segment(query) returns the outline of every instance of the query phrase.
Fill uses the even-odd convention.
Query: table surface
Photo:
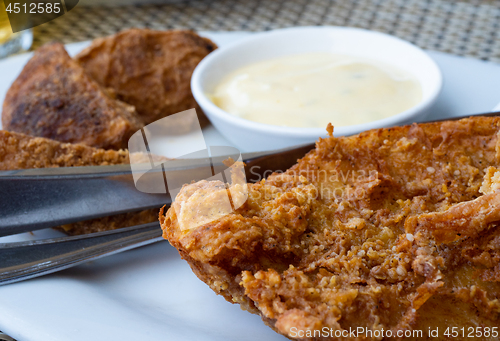
[[[498,36],[500,29],[500,0],[472,0],[466,1],[440,0],[243,0],[149,0],[158,4],[118,6],[84,6],[85,3],[98,4],[103,1],[84,1],[69,13],[55,20],[35,28],[33,49],[52,40],[69,43],[87,40],[112,34],[129,27],[145,27],[153,29],[192,29],[198,31],[260,31],[293,26],[324,25],[353,26],[389,33],[411,42],[425,49],[438,51],[485,60],[500,62],[500,40]],[[108,5],[117,4],[117,1],[109,0]]]

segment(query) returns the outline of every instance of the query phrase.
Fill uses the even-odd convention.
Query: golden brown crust
[[[81,144],[76,144],[64,143],[44,138],[28,136],[20,133],[10,132],[4,130],[0,130],[0,170],[9,170],[35,168],[69,167],[126,164],[129,163],[129,156],[128,151],[122,150],[108,150],[98,149]]]
[[[52,43],[38,49],[8,91],[3,105],[2,122],[4,129],[39,137],[45,137],[63,142],[80,143],[99,148],[110,149],[126,148],[130,136],[144,125],[131,106],[111,98],[98,84],[87,75],[81,66],[70,57],[61,43]]]
[[[240,303],[248,310],[259,313],[267,324],[283,335],[294,338],[293,327],[306,332],[325,328],[335,330],[364,327],[374,330],[390,330],[395,336],[398,331],[423,330],[425,338],[429,326],[441,328],[440,340],[447,339],[443,334],[446,327],[498,327],[500,320],[500,219],[496,202],[497,192],[491,184],[495,176],[487,167],[499,165],[499,138],[500,118],[475,117],[462,120],[374,130],[350,137],[320,139],[315,149],[284,174],[273,174],[266,180],[249,186],[249,199],[243,207],[217,220],[190,230],[180,229],[174,208],[159,217],[165,236],[188,262],[198,277],[229,301]],[[433,222],[442,224],[455,237],[449,238],[435,237],[437,228]],[[349,335],[342,340],[372,340],[381,338]],[[315,340],[323,338],[311,334],[300,339]],[[479,192],[484,179],[483,190],[492,192],[483,195]],[[466,238],[454,238],[465,230]]]
[[[65,232],[71,235],[78,235],[111,230],[154,222],[158,220],[159,209],[157,208],[136,212],[132,212],[106,217],[64,225],[58,228],[61,229]]]
[[[118,99],[135,106],[137,111],[146,124],[150,123],[166,116],[197,107],[190,89],[190,78],[195,67],[205,56],[216,48],[215,44],[207,38],[200,37],[194,32],[185,30],[157,31],[145,29],[130,29],[111,36],[94,40],[92,45],[77,55],[76,59],[85,69],[89,75],[105,88],[111,89]]]

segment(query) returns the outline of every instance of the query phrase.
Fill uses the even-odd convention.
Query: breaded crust
[[[0,130],[0,170],[8,170],[38,168],[69,167],[107,165],[125,164],[129,163],[129,153],[125,150],[108,150],[98,149],[81,144],[76,144],[64,143],[44,138],[28,136],[24,134]]]
[[[157,31],[145,29],[129,29],[108,37],[97,39],[87,48],[76,56],[76,60],[83,66],[89,75],[104,87],[115,93],[117,98],[136,107],[137,111],[146,124],[150,123],[166,116],[197,107],[190,89],[190,80],[193,70],[202,59],[216,48],[215,44],[207,38],[200,37],[194,32],[185,30]]]
[[[133,107],[109,97],[105,90],[85,73],[84,69],[68,55],[61,43],[51,43],[38,49],[8,91],[3,105],[2,118],[3,129],[33,136],[48,138],[63,142],[82,143],[92,147],[108,149],[118,149],[127,147],[128,139],[133,133],[142,127],[143,123],[136,113]]]
[[[94,219],[60,226],[59,229],[70,235],[78,235],[91,233],[111,230],[154,222],[158,220],[159,209],[157,208],[136,212],[132,212],[120,214],[112,216]]]
[[[186,204],[186,192],[204,198],[216,190],[215,186],[188,184],[169,210],[159,214],[164,235],[190,265],[197,276],[229,301],[257,314],[276,331],[292,339],[309,340],[422,340],[428,337],[428,327],[440,329],[439,340],[454,339],[443,335],[447,327],[472,327],[491,328],[500,325],[500,208],[499,200],[500,176],[500,117],[475,117],[461,120],[373,130],[350,137],[320,139],[314,149],[284,174],[275,173],[266,180],[248,186],[250,196],[243,207],[212,222],[190,229],[180,228],[176,208]],[[361,327],[380,333],[356,335],[340,333]],[[478,340],[496,340],[493,334],[483,335]],[[380,337],[382,329],[391,332],[392,337]],[[200,207],[212,203],[199,200]],[[407,333],[412,331],[422,331],[422,335]]]

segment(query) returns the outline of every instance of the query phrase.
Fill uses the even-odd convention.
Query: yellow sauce
[[[210,96],[213,102],[222,109],[234,115],[253,121],[275,125],[294,127],[325,127],[330,122],[335,126],[345,126],[369,122],[392,116],[404,111],[418,104],[422,98],[421,86],[417,79],[410,73],[376,61],[352,56],[324,52],[295,55],[259,62],[240,68],[223,79]]]

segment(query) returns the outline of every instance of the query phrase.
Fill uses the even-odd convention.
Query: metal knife
[[[151,194],[140,192],[135,187],[130,165],[120,165],[116,166],[104,166],[33,169],[0,172],[0,237],[15,234],[128,212],[132,212],[169,205],[171,201],[170,196],[165,194]],[[313,143],[295,148],[268,152],[247,153],[242,154],[242,159],[246,163],[247,179],[250,182],[259,180],[266,171],[286,170],[291,166],[308,151],[315,147]]]

